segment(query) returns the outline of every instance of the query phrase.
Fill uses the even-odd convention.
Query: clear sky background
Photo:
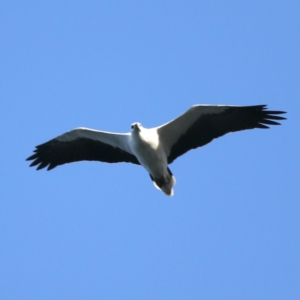
[[[300,1],[113,1],[2,1],[0,12],[0,124],[1,128],[0,237],[0,299],[245,299],[300,299],[300,191],[299,184],[300,164],[299,121],[300,95],[300,34]],[[145,127],[158,126],[178,116],[194,104],[221,104],[244,105],[267,104],[270,109],[287,111],[287,121],[268,130],[251,130],[227,135],[202,148],[190,152],[175,161],[170,167],[177,180],[174,197],[170,198],[154,188],[147,172],[141,167],[128,164],[111,164],[84,162],[37,172],[25,160],[37,145],[78,126],[110,131],[129,132],[131,123],[138,121]]]

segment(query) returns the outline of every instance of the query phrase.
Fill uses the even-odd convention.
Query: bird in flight
[[[190,150],[206,145],[214,139],[222,136],[227,133],[256,128],[266,129],[270,125],[281,125],[277,122],[286,118],[277,116],[286,112],[267,110],[266,105],[242,106],[208,105],[194,105],[184,113],[170,122],[154,128],[145,128],[139,123],[132,123],[130,133],[115,133],[95,130],[87,128],[76,128],[36,147],[33,154],[26,160],[33,160],[30,166],[37,166],[37,170],[47,167],[47,171],[66,163],[82,161],[97,161],[109,163],[127,162],[143,166],[148,172],[155,187],[169,196],[173,195],[173,187],[176,181],[168,166],[177,158]]]

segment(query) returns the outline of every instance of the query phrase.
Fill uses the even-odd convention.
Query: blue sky
[[[0,56],[1,124],[0,295],[1,299],[278,299],[300,299],[299,153],[300,39],[299,1],[111,1],[3,1],[0,13]],[[154,127],[173,119],[195,103],[244,105],[267,104],[271,110],[286,110],[288,120],[268,130],[255,130],[227,135],[176,160],[170,167],[177,180],[174,197],[169,198],[154,188],[146,171],[140,167],[128,164],[110,164],[83,162],[59,167],[50,172],[33,170],[25,160],[37,145],[73,128],[81,126],[110,131],[129,132],[131,123],[138,121],[145,127]]]

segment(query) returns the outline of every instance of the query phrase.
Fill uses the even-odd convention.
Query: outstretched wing
[[[26,159],[29,160],[33,160],[30,166],[37,166],[37,170],[47,167],[47,170],[51,170],[57,166],[67,163],[76,162],[85,160],[90,161],[98,161],[110,163],[125,162],[129,162],[135,164],[139,164],[138,160],[132,153],[128,144],[130,134],[119,134],[93,130],[86,128],[77,128],[61,135],[43,144],[36,146],[35,153]]]
[[[280,111],[267,111],[266,105],[244,106],[199,105],[195,105],[183,114],[170,122],[156,128],[165,151],[168,157],[168,164],[172,162],[178,157],[190,150],[206,145],[214,139],[224,135],[224,134],[248,129],[261,128],[270,128],[266,125],[280,125],[277,121],[286,119],[278,115],[286,112]]]

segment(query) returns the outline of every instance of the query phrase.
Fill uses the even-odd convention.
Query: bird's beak
[[[135,124],[134,126],[134,130],[141,131],[141,130],[138,124]]]

